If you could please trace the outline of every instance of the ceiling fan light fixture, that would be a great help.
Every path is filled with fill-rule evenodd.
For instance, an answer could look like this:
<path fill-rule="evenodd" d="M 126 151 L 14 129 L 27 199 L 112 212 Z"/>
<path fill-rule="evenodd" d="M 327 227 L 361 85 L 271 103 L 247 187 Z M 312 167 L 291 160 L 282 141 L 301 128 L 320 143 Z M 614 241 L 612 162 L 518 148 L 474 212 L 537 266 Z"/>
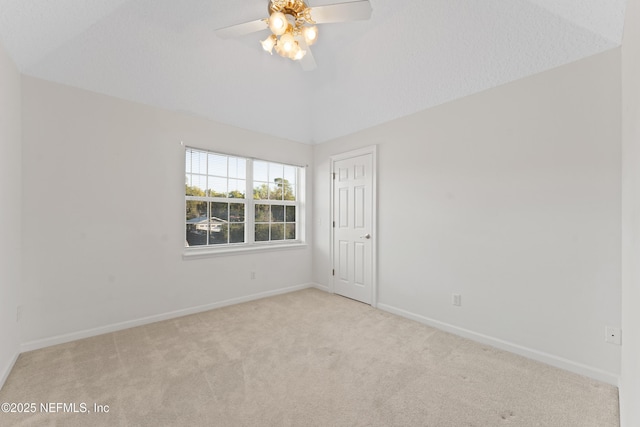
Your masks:
<path fill-rule="evenodd" d="M 294 42 L 294 43 L 292 47 L 289 51 L 287 56 L 289 59 L 296 60 L 296 56 L 299 55 L 299 54 L 301 50 L 297 42 Z"/>
<path fill-rule="evenodd" d="M 263 49 L 271 54 L 275 45 L 276 45 L 277 39 L 276 35 L 272 34 L 269 37 L 261 42 Z"/>
<path fill-rule="evenodd" d="M 316 26 L 307 26 L 303 28 L 303 35 L 305 40 L 308 45 L 312 45 L 313 44 L 317 41 L 318 31 Z"/>
<path fill-rule="evenodd" d="M 370 0 L 351 0 L 344 3 L 337 3 L 314 7 L 310 7 L 306 4 L 306 0 L 268 0 L 268 17 L 216 30 L 216 34 L 224 39 L 269 29 L 271 33 L 265 40 L 261 41 L 262 48 L 271 54 L 275 51 L 282 57 L 299 61 L 302 69 L 307 72 L 316 68 L 316 63 L 311 46 L 317 42 L 319 32 L 316 24 L 353 21 L 370 19 L 371 13 Z"/>
<path fill-rule="evenodd" d="M 306 55 L 307 51 L 303 50 L 298 46 L 297 52 L 294 54 L 292 59 L 296 60 L 300 60 Z"/>
<path fill-rule="evenodd" d="M 287 31 L 289 24 L 286 17 L 284 13 L 280 12 L 274 12 L 269 16 L 268 23 L 269 27 L 273 34 L 277 36 L 283 35 Z"/>
<path fill-rule="evenodd" d="M 300 60 L 307 54 L 306 50 L 301 48 L 295 37 L 302 39 L 306 42 L 306 45 L 310 45 L 316 42 L 318 33 L 315 23 L 311 17 L 311 10 L 303 0 L 270 0 L 269 5 L 269 17 L 266 21 L 270 30 L 274 34 L 268 39 L 263 42 L 263 48 L 270 53 L 273 48 L 281 56 L 294 60 Z M 273 40 L 274 46 L 270 46 Z"/>
<path fill-rule="evenodd" d="M 281 36 L 277 44 L 281 47 L 282 51 L 283 51 L 288 54 L 289 53 L 293 51 L 295 46 L 297 46 L 297 44 L 292 34 L 288 33 L 286 33 Z"/>

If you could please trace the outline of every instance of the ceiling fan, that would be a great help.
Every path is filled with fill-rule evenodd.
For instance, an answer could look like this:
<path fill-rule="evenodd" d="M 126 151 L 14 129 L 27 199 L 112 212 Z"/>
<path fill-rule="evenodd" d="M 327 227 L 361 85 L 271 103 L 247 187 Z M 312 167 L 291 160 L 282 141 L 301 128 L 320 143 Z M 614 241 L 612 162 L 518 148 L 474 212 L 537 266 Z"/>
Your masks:
<path fill-rule="evenodd" d="M 216 30 L 216 34 L 222 38 L 232 38 L 259 31 L 270 29 L 271 33 L 262 43 L 263 49 L 271 54 L 275 50 L 279 55 L 289 59 L 299 61 L 304 71 L 310 71 L 316 68 L 316 63 L 309 47 L 317 40 L 318 34 L 316 24 L 343 22 L 369 19 L 372 11 L 369 0 L 362 0 L 314 7 L 310 7 L 302 0 L 270 0 L 268 6 L 269 17 L 227 27 Z"/>

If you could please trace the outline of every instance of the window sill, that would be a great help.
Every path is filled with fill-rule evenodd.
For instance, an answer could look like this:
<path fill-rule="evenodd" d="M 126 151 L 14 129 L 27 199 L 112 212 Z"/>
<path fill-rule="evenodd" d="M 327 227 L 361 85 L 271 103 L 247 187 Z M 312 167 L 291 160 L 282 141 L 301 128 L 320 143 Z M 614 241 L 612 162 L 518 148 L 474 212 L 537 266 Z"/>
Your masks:
<path fill-rule="evenodd" d="M 182 256 L 183 260 L 187 260 L 207 258 L 218 256 L 234 255 L 283 250 L 303 249 L 307 249 L 307 244 L 302 242 L 297 243 L 273 244 L 259 244 L 231 247 L 199 247 L 185 248 Z"/>

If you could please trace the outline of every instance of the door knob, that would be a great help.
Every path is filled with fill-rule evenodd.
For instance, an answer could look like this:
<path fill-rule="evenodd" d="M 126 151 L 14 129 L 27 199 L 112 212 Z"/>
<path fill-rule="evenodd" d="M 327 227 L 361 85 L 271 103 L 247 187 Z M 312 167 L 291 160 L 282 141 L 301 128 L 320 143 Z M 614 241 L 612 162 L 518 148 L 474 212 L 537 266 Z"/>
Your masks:
<path fill-rule="evenodd" d="M 366 235 L 362 236 L 359 237 L 361 238 L 370 239 L 371 237 L 371 236 L 368 232 Z"/>

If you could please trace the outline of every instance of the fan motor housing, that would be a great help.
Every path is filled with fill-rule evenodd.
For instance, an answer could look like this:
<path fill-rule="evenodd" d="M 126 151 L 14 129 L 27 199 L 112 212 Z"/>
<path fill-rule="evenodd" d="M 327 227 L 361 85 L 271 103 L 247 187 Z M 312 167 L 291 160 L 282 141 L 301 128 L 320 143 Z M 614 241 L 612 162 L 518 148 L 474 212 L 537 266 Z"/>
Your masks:
<path fill-rule="evenodd" d="M 309 7 L 301 0 L 270 0 L 268 7 L 269 15 L 275 12 L 280 12 L 286 15 L 290 15 L 296 18 L 303 14 Z"/>

